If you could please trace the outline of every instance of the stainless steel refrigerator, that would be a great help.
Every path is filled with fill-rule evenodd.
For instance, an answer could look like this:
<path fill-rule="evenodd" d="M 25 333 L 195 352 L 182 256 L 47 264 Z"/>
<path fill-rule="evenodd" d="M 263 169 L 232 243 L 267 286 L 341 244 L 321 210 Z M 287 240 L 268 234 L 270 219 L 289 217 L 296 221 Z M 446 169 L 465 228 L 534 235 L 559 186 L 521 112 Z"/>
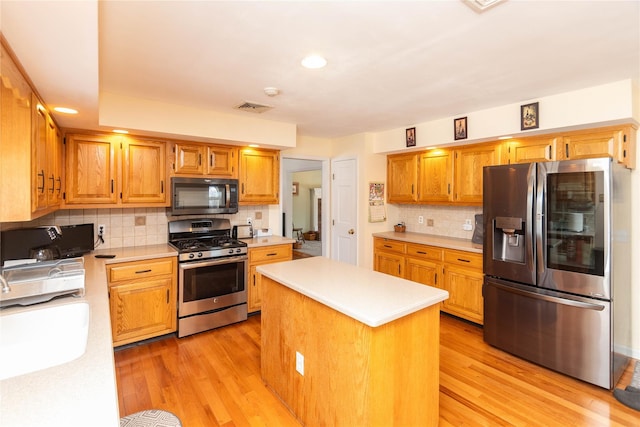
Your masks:
<path fill-rule="evenodd" d="M 613 388 L 627 365 L 631 344 L 631 210 L 630 171 L 605 158 L 593 159 L 484 167 L 483 195 L 484 233 L 484 340 L 491 345 L 546 367 L 607 389 Z"/>

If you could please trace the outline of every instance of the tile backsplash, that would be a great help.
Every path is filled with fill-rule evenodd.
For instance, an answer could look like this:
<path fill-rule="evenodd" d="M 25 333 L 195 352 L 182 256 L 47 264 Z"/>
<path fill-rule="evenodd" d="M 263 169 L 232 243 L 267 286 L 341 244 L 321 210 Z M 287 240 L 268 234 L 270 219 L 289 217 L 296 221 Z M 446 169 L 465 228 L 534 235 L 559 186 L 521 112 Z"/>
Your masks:
<path fill-rule="evenodd" d="M 471 220 L 472 227 L 475 227 L 475 214 L 482 214 L 482 207 L 456 206 L 403 205 L 389 205 L 394 207 L 394 209 L 389 208 L 389 221 L 391 228 L 395 224 L 404 222 L 406 226 L 406 231 L 466 239 L 470 240 L 473 235 L 473 230 L 467 231 L 462 228 L 466 220 Z M 423 223 L 419 225 L 418 220 L 419 215 L 423 217 Z M 429 225 L 429 220 L 433 220 L 433 225 Z"/>
<path fill-rule="evenodd" d="M 169 213 L 167 208 L 139 208 L 105 209 L 63 209 L 33 221 L 17 223 L 0 223 L 0 230 L 33 227 L 43 225 L 69 225 L 93 223 L 96 240 L 96 249 L 103 249 L 140 246 L 167 243 L 169 221 L 179 219 L 215 217 L 229 219 L 232 226 L 238 224 L 245 224 L 248 217 L 254 218 L 254 224 L 257 228 L 269 223 L 269 209 L 265 206 L 240 207 L 238 214 L 221 215 L 172 217 Z M 97 243 L 98 225 L 105 225 L 104 243 Z"/>

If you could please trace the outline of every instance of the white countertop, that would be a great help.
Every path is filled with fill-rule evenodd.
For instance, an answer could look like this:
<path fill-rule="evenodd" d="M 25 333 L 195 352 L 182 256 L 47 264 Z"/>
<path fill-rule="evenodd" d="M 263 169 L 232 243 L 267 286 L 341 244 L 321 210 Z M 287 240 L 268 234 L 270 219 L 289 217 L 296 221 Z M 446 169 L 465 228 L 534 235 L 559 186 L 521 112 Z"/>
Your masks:
<path fill-rule="evenodd" d="M 137 248 L 127 248 L 100 250 L 85 255 L 85 295 L 82 299 L 86 300 L 90 307 L 90 314 L 88 339 L 85 353 L 79 358 L 64 364 L 39 371 L 0 381 L 0 425 L 9 427 L 51 427 L 55 426 L 66 427 L 119 427 L 119 412 L 110 320 L 107 280 L 104 264 L 110 263 L 171 256 L 177 256 L 176 251 L 167 245 L 154 245 Z M 114 254 L 117 258 L 109 259 L 96 259 L 94 254 Z M 67 298 L 74 297 L 66 297 L 43 304 L 63 304 Z M 23 310 L 19 307 L 3 309 L 16 311 Z"/>
<path fill-rule="evenodd" d="M 411 232 L 402 232 L 389 231 L 383 232 L 373 233 L 373 237 L 377 237 L 384 238 L 412 243 L 421 244 L 457 250 L 479 253 L 483 253 L 482 245 L 474 244 L 471 240 L 435 235 Z"/>
<path fill-rule="evenodd" d="M 438 303 L 448 298 L 448 292 L 437 288 L 427 286 L 353 265 L 331 260 L 325 257 L 312 257 L 302 259 L 258 266 L 256 271 L 294 290 L 365 324 L 372 327 L 379 326 Z"/>
<path fill-rule="evenodd" d="M 283 244 L 293 244 L 296 240 L 291 238 L 280 236 L 266 236 L 264 237 L 255 237 L 251 239 L 240 239 L 241 241 L 246 242 L 249 248 L 255 247 L 276 245 Z"/>

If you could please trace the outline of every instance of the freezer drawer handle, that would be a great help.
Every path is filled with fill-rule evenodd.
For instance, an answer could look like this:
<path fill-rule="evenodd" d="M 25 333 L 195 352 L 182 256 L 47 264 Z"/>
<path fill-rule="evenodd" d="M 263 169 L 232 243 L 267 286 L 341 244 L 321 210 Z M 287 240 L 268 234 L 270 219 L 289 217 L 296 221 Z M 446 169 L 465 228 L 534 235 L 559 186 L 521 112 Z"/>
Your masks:
<path fill-rule="evenodd" d="M 565 305 L 579 308 L 588 309 L 599 311 L 603 311 L 606 307 L 601 305 L 582 302 L 570 299 L 555 297 L 547 295 L 533 293 L 503 285 L 490 281 L 491 285 L 506 291 L 527 297 Z"/>

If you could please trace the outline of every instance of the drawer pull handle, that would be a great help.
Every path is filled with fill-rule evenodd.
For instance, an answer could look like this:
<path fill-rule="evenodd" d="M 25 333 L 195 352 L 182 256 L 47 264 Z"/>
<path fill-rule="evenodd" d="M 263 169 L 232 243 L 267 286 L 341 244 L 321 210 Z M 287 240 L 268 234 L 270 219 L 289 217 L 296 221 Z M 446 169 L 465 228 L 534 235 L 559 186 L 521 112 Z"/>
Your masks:
<path fill-rule="evenodd" d="M 151 269 L 148 269 L 144 270 L 140 270 L 135 272 L 135 274 L 139 274 L 151 272 L 153 270 Z"/>
<path fill-rule="evenodd" d="M 276 253 L 271 253 L 267 254 L 267 256 L 275 256 L 278 254 Z"/>
<path fill-rule="evenodd" d="M 458 258 L 457 260 L 463 262 L 467 262 L 467 263 L 471 262 L 470 260 Z"/>
<path fill-rule="evenodd" d="M 392 246 L 390 245 L 382 245 L 386 248 L 392 248 Z"/>
<path fill-rule="evenodd" d="M 426 255 L 427 253 L 428 252 L 421 251 L 417 251 L 418 254 L 422 254 Z"/>

